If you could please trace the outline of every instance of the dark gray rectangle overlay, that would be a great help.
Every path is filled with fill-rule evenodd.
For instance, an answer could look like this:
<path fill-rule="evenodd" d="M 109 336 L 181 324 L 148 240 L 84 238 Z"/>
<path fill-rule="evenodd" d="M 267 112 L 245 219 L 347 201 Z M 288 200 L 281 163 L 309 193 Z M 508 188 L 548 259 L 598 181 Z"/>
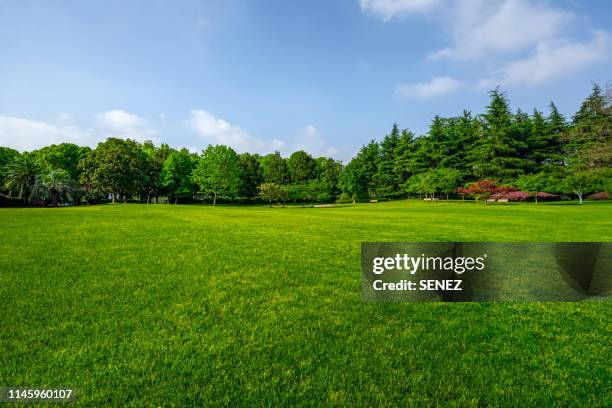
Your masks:
<path fill-rule="evenodd" d="M 70 403 L 75 402 L 75 391 L 70 387 L 0 387 L 0 402 L 28 403 L 37 402 L 43 403 L 47 402 L 60 403 Z"/>
<path fill-rule="evenodd" d="M 472 301 L 608 301 L 612 299 L 612 243 L 581 242 L 537 243 L 388 243 L 363 242 L 361 248 L 362 290 L 362 300 L 367 302 Z"/>

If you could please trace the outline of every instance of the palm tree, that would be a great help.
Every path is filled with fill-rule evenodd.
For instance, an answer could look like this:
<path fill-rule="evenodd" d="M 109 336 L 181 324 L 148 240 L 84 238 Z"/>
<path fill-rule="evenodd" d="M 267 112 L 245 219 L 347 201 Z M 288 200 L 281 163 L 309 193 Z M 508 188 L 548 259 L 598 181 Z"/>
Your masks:
<path fill-rule="evenodd" d="M 11 191 L 18 191 L 18 198 L 23 198 L 26 205 L 28 205 L 34 187 L 41 172 L 40 166 L 35 158 L 29 154 L 25 154 L 17 157 L 11 162 L 5 165 L 3 169 L 4 175 L 4 187 Z"/>
<path fill-rule="evenodd" d="M 56 207 L 61 196 L 68 197 L 73 189 L 72 181 L 69 176 L 68 173 L 62 170 L 52 170 L 40 177 L 36 187 L 37 192 L 46 198 L 50 198 L 52 202 L 52 206 Z"/>

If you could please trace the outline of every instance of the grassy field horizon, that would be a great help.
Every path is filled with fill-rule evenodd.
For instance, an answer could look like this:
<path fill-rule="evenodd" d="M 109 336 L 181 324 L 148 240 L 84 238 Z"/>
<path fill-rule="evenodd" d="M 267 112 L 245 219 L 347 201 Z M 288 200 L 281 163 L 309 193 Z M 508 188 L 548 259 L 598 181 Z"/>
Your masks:
<path fill-rule="evenodd" d="M 0 386 L 74 387 L 78 404 L 125 406 L 180 405 L 303 405 L 608 406 L 612 403 L 609 358 L 611 306 L 606 302 L 544 303 L 423 303 L 367 304 L 360 300 L 360 241 L 462 241 L 481 242 L 612 241 L 612 202 L 501 205 L 407 200 L 373 204 L 341 205 L 325 208 L 294 207 L 115 204 L 85 207 L 0 209 L 0 293 L 2 300 L 3 329 L 0 333 Z"/>

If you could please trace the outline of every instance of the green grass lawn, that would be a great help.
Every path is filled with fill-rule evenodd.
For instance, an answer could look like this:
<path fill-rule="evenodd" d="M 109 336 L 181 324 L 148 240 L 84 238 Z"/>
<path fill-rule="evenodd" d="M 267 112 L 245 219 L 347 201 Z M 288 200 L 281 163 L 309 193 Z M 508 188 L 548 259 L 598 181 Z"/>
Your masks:
<path fill-rule="evenodd" d="M 396 405 L 611 406 L 611 304 L 607 302 L 557 303 L 363 303 L 360 298 L 360 241 L 612 241 L 612 203 L 495 205 L 406 201 L 327 208 L 283 208 L 219 206 L 119 205 L 48 209 L 0 209 L 0 289 L 2 328 L 0 332 L 0 386 L 72 387 L 82 405 L 146 406 L 245 405 Z"/>

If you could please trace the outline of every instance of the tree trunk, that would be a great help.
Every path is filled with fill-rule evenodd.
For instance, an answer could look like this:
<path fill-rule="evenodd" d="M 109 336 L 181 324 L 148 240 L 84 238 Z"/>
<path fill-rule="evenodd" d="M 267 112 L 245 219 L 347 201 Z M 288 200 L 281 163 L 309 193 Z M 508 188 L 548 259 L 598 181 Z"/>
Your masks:
<path fill-rule="evenodd" d="M 538 202 L 538 193 L 536 190 L 535 197 L 535 203 L 537 206 Z"/>
<path fill-rule="evenodd" d="M 112 203 L 115 204 L 116 202 L 116 193 L 114 190 L 112 193 Z"/>
<path fill-rule="evenodd" d="M 177 196 L 176 194 L 174 203 L 175 205 L 178 204 L 178 195 Z"/>
<path fill-rule="evenodd" d="M 53 190 L 51 196 L 52 200 L 52 205 L 53 207 L 57 207 L 58 205 L 58 192 L 54 191 Z"/>
<path fill-rule="evenodd" d="M 582 193 L 578 193 L 579 200 L 579 204 L 581 204 L 582 206 L 583 202 L 583 198 Z"/>
<path fill-rule="evenodd" d="M 213 201 L 213 206 L 216 206 L 217 193 L 215 191 Z"/>

